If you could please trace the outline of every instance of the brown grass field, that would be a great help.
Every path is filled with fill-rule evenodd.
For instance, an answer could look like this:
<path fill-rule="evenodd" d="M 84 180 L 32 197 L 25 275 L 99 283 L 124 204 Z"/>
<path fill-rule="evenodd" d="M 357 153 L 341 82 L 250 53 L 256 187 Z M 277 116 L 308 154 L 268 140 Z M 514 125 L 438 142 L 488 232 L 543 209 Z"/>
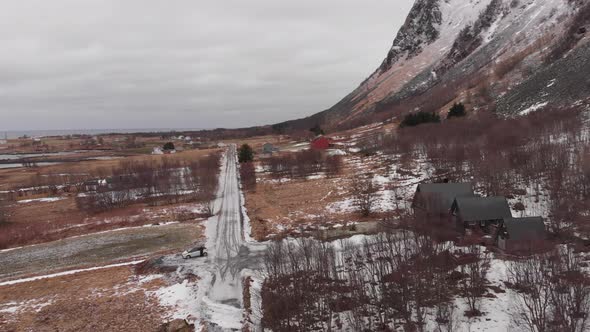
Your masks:
<path fill-rule="evenodd" d="M 135 275 L 132 267 L 119 267 L 108 269 L 77 273 L 77 274 L 0 287 L 0 330 L 8 332 L 29 331 L 149 331 L 156 331 L 163 321 L 166 308 L 162 308 L 154 297 L 147 295 L 146 291 L 153 290 L 161 286 L 163 282 L 160 278 L 142 284 Z"/>
<path fill-rule="evenodd" d="M 76 193 L 60 192 L 52 196 L 60 199 L 56 201 L 46 202 L 39 201 L 25 202 L 20 201 L 47 197 L 52 195 L 48 192 L 36 194 L 28 191 L 27 194 L 17 197 L 17 201 L 11 203 L 8 208 L 9 214 L 8 222 L 0 224 L 0 248 L 5 248 L 23 245 L 57 240 L 66 237 L 121 227 L 134 226 L 171 221 L 179 221 L 178 210 L 183 208 L 184 204 L 177 204 L 162 206 L 148 206 L 144 203 L 139 203 L 123 208 L 91 215 L 78 209 L 76 202 Z M 110 175 L 112 169 L 123 161 L 153 161 L 160 164 L 164 159 L 191 161 L 219 152 L 221 149 L 207 149 L 205 150 L 190 150 L 169 155 L 139 155 L 126 157 L 122 159 L 83 161 L 31 168 L 22 168 L 0 169 L 0 191 L 12 190 L 34 186 L 36 181 L 44 175 L 59 174 L 90 174 L 98 178 Z"/>

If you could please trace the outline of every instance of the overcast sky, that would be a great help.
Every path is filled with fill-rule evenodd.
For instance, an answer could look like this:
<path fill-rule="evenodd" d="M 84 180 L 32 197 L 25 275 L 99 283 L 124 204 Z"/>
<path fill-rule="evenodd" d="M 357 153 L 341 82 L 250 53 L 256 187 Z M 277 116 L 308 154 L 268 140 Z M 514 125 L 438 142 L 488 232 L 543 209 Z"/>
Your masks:
<path fill-rule="evenodd" d="M 239 127 L 272 123 L 307 116 L 330 107 L 352 90 L 381 63 L 414 0 L 186 0 L 162 1 L 142 0 L 2 0 L 0 15 L 0 130 L 120 128 L 192 128 Z"/>

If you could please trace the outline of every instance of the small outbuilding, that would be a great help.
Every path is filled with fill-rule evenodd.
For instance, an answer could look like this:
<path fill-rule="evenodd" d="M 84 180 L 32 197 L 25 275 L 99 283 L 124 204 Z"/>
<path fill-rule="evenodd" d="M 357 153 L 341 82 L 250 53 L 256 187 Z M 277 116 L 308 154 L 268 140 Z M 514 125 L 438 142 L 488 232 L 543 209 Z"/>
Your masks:
<path fill-rule="evenodd" d="M 311 149 L 321 150 L 325 150 L 331 147 L 331 141 L 328 137 L 324 136 L 318 136 L 317 138 L 313 139 L 310 145 Z"/>
<path fill-rule="evenodd" d="M 523 218 L 504 218 L 497 230 L 496 239 L 498 247 L 502 250 L 508 252 L 529 252 L 543 248 L 547 236 L 544 222 L 542 217 L 527 217 Z"/>
<path fill-rule="evenodd" d="M 426 214 L 431 215 L 438 214 L 447 216 L 456 197 L 475 197 L 471 183 L 422 183 L 417 186 L 412 203 L 412 208 L 416 214 Z"/>
<path fill-rule="evenodd" d="M 278 147 L 277 149 L 273 144 L 269 143 L 265 143 L 262 147 L 262 153 L 265 154 L 271 154 L 277 151 L 278 151 Z"/>
<path fill-rule="evenodd" d="M 491 226 L 496 226 L 502 223 L 503 219 L 512 217 L 511 210 L 505 197 L 457 197 L 454 201 L 451 208 L 451 214 L 459 231 L 464 232 L 465 229 L 480 229 L 485 233 L 489 233 Z"/>

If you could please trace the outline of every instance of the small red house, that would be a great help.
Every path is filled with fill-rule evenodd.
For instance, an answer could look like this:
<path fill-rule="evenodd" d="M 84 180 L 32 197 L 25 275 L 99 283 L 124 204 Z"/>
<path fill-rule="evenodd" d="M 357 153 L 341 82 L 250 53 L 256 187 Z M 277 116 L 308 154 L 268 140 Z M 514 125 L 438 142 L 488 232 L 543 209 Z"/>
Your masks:
<path fill-rule="evenodd" d="M 319 136 L 313 140 L 312 141 L 310 145 L 312 149 L 321 150 L 325 150 L 331 147 L 331 140 L 327 137 L 323 136 Z"/>

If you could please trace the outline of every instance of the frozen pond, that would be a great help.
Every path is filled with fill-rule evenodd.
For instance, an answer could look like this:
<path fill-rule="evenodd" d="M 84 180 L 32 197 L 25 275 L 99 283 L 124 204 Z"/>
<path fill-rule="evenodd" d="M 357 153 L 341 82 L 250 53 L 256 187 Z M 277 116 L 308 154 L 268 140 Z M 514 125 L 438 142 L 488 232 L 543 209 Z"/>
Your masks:
<path fill-rule="evenodd" d="M 95 152 L 100 152 L 102 151 L 85 150 L 83 151 L 72 151 L 64 152 L 46 153 L 24 154 L 0 154 L 0 161 L 7 161 L 24 159 L 29 158 L 41 158 L 67 156 L 77 154 Z M 82 154 L 81 156 L 83 160 L 106 160 L 119 159 L 123 157 L 117 156 L 92 156 L 86 157 Z M 16 162 L 12 163 L 0 163 L 0 169 L 13 168 L 23 167 L 22 162 Z M 55 165 L 63 162 L 48 162 L 40 161 L 35 163 L 38 166 L 42 166 Z"/>
<path fill-rule="evenodd" d="M 19 154 L 0 154 L 0 160 L 12 160 L 26 158 L 30 158 L 49 157 L 64 156 L 78 154 L 97 152 L 106 152 L 101 150 L 74 150 L 76 151 L 54 152 L 27 153 Z"/>

